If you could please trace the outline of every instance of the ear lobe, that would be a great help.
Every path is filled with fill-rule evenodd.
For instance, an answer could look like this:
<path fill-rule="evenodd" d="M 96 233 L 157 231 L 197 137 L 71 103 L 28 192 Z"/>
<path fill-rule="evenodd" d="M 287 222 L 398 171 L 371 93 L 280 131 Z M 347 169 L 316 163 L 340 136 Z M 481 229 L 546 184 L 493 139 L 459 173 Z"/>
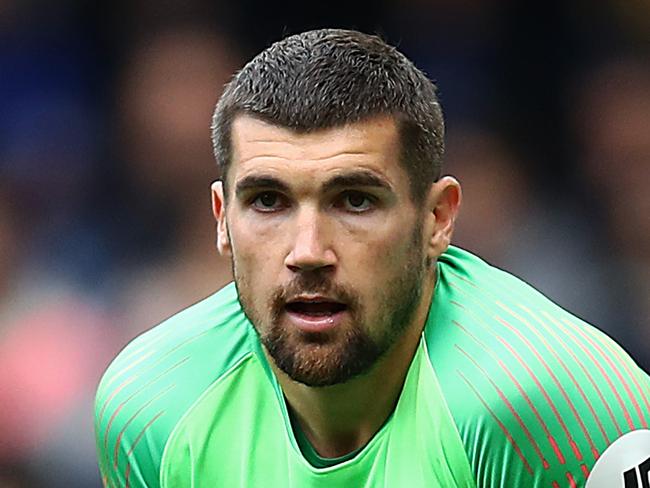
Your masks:
<path fill-rule="evenodd" d="M 215 181 L 211 186 L 212 212 L 217 225 L 217 249 L 221 255 L 228 256 L 231 254 L 231 249 L 230 240 L 227 228 L 226 212 L 226 208 L 223 185 L 222 181 Z"/>
<path fill-rule="evenodd" d="M 447 249 L 450 244 L 455 224 L 462 198 L 462 194 L 460 185 L 456 179 L 450 176 L 445 176 L 432 185 L 429 203 L 429 207 L 433 221 L 430 236 L 428 253 L 431 258 L 436 259 Z"/>

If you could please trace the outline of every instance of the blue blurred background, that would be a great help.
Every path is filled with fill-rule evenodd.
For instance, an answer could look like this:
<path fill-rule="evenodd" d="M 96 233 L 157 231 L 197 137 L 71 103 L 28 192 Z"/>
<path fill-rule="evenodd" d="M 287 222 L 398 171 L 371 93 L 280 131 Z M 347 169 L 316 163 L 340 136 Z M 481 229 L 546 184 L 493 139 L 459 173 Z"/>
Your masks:
<path fill-rule="evenodd" d="M 216 174 L 209 137 L 210 115 L 224 83 L 249 57 L 284 35 L 315 27 L 349 27 L 379 34 L 397 46 L 438 83 L 448 129 L 447 172 L 459 177 L 466 196 L 455 242 L 532 283 L 562 305 L 614 336 L 646 370 L 650 369 L 650 6 L 646 0 L 516 2 L 512 0 L 402 0 L 313 2 L 244 0 L 238 2 L 146 0 L 104 2 L 1 0 L 0 5 L 0 487 L 99 487 L 92 431 L 92 400 L 98 379 L 113 355 L 132 337 L 185 306 L 213 292 L 230 279 L 229 265 L 216 255 L 208 189 Z"/>

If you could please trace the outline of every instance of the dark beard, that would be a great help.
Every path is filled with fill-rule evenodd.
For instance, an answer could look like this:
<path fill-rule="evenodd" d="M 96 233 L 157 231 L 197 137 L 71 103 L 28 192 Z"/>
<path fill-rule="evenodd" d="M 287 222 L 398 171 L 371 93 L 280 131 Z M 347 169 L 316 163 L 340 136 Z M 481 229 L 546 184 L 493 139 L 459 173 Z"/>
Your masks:
<path fill-rule="evenodd" d="M 421 288 L 425 273 L 426 263 L 421 251 L 421 231 L 418 225 L 412 237 L 408 260 L 400 272 L 384 289 L 377 289 L 383 294 L 377 320 L 383 322 L 371 328 L 364 320 L 364 310 L 356 293 L 333 283 L 326 272 L 317 270 L 298 273 L 290 284 L 275 291 L 270 300 L 271 322 L 268 327 L 260 327 L 261 319 L 249 304 L 246 295 L 237 293 L 244 312 L 254 326 L 262 343 L 277 366 L 293 380 L 311 387 L 321 387 L 344 383 L 369 371 L 377 362 L 402 336 L 412 321 L 422 295 Z M 348 327 L 344 337 L 326 334 L 306 333 L 285 327 L 281 324 L 287 298 L 300 293 L 320 294 L 335 298 L 346 304 L 352 327 Z M 368 332 L 370 328 L 378 331 L 382 334 L 373 339 Z M 233 269 L 238 292 L 240 283 L 237 272 Z"/>

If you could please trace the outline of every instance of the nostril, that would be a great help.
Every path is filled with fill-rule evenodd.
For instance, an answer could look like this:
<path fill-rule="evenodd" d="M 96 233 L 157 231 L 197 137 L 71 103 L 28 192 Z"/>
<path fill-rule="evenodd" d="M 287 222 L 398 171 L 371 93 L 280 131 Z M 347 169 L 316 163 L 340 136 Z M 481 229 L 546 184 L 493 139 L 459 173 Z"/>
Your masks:
<path fill-rule="evenodd" d="M 320 249 L 316 250 L 312 249 L 308 250 L 302 249 L 295 249 L 285 258 L 285 265 L 293 271 L 304 270 L 310 270 L 331 267 L 335 265 L 337 259 L 335 253 L 328 249 Z"/>
<path fill-rule="evenodd" d="M 314 272 L 326 274 L 333 272 L 335 269 L 335 265 L 331 264 L 303 264 L 293 264 L 287 263 L 286 266 L 291 272 L 296 273 L 309 273 Z"/>
<path fill-rule="evenodd" d="M 298 272 L 300 271 L 300 267 L 291 264 L 287 264 L 287 268 L 291 271 L 294 272 Z"/>

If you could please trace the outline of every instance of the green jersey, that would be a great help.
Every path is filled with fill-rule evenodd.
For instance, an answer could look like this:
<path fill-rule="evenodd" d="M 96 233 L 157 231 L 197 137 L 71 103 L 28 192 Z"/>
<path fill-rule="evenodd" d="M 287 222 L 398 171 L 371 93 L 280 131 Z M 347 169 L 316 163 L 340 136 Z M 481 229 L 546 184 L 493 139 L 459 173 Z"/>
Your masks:
<path fill-rule="evenodd" d="M 522 281 L 491 266 L 466 251 L 452 247 L 438 259 L 437 280 L 427 321 L 395 409 L 381 428 L 363 448 L 340 459 L 321 459 L 291 420 L 280 385 L 270 369 L 255 332 L 243 312 L 232 284 L 140 336 L 124 349 L 107 370 L 98 389 L 96 404 L 96 427 L 99 464 L 105 487 L 196 487 L 469 487 L 492 488 L 535 487 L 554 488 L 580 486 L 603 487 L 647 488 L 650 459 L 650 379 L 619 346 L 601 332 L 557 306 Z"/>

